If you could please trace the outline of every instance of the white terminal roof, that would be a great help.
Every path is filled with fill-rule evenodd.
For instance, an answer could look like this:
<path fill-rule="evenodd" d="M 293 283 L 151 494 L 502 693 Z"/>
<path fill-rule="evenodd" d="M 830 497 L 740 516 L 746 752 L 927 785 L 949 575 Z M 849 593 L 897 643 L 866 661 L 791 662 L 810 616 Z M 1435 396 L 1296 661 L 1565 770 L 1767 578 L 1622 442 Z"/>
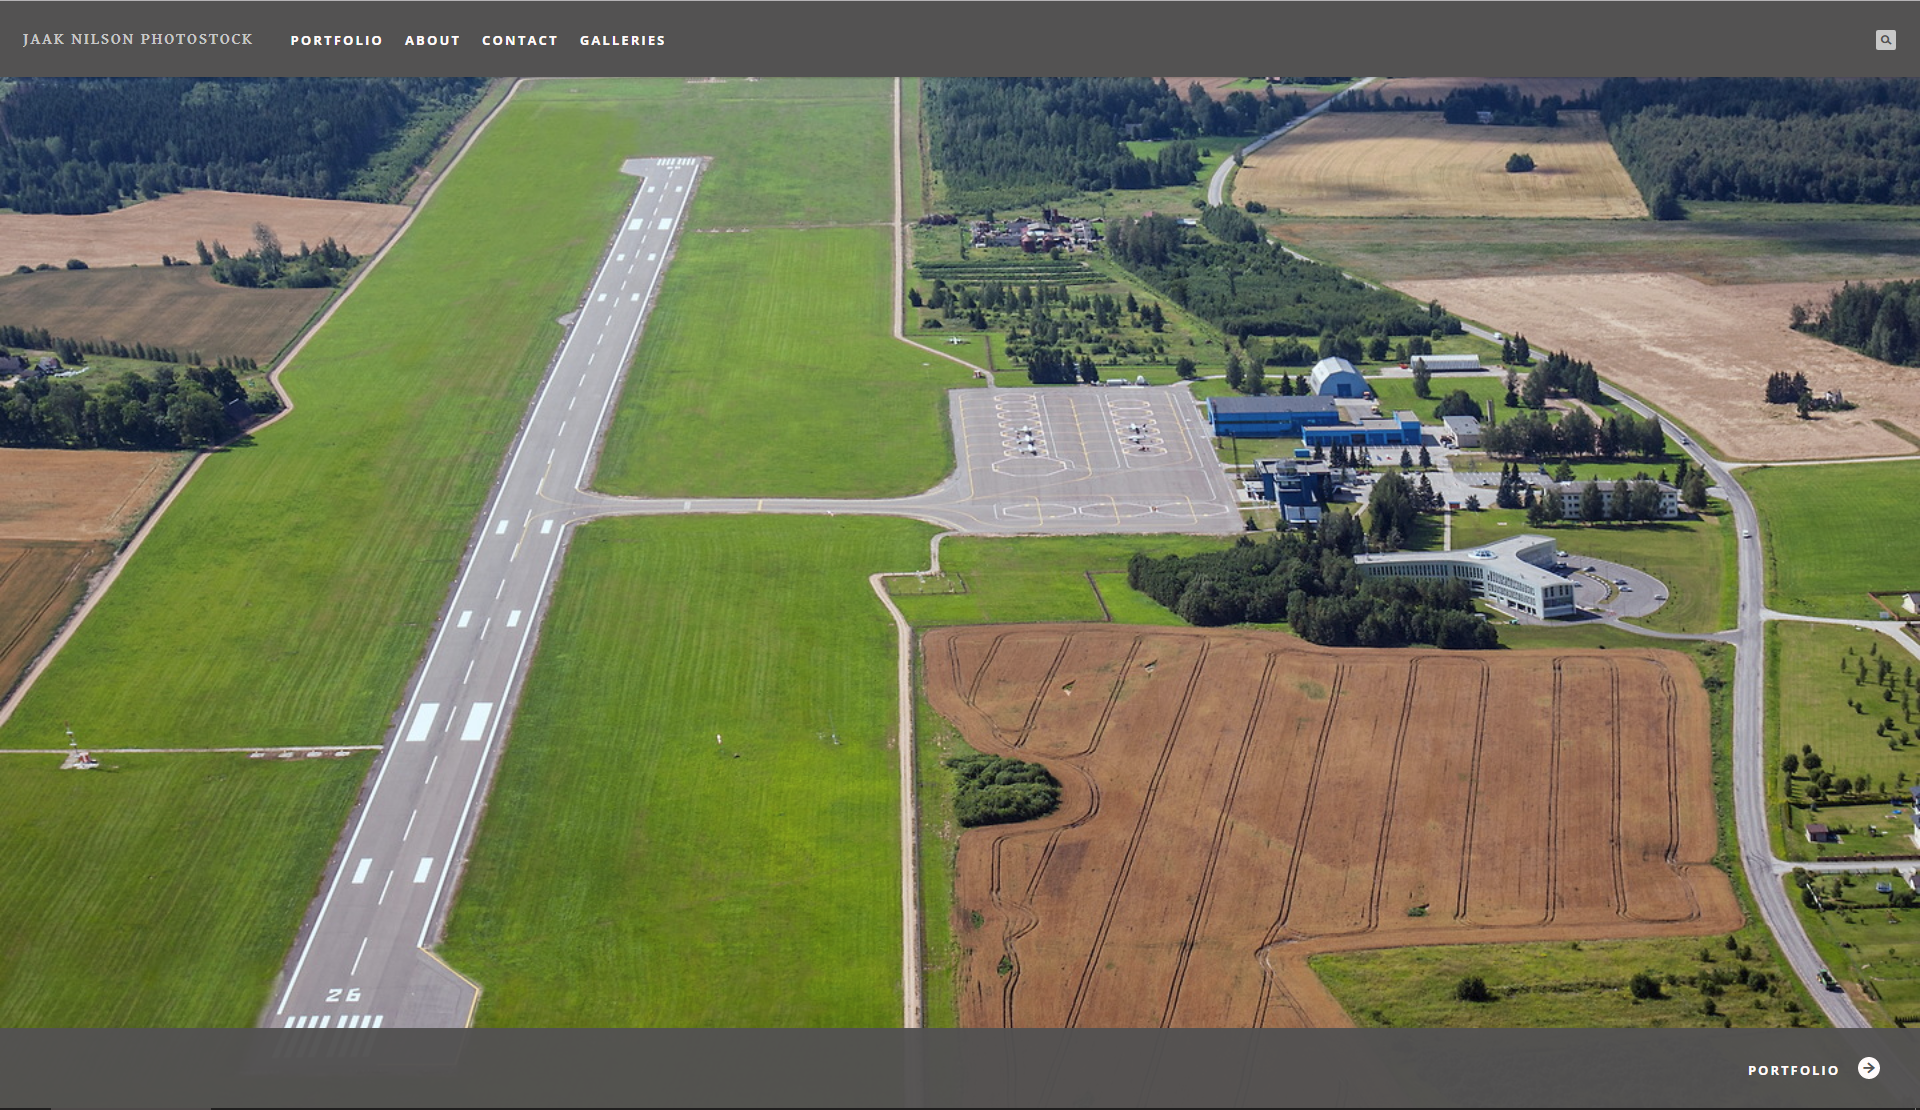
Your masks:
<path fill-rule="evenodd" d="M 1491 569 L 1532 585 L 1545 586 L 1565 583 L 1566 579 L 1543 568 L 1555 562 L 1555 540 L 1536 534 L 1522 534 L 1476 548 L 1434 552 L 1405 552 L 1355 555 L 1354 560 L 1357 565 L 1450 563 Z"/>

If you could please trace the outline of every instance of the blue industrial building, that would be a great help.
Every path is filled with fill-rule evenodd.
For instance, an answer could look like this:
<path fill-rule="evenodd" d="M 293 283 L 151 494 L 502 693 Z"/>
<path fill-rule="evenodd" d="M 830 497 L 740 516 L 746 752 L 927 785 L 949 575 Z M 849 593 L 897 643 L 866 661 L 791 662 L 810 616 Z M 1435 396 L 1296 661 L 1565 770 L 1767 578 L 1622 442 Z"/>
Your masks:
<path fill-rule="evenodd" d="M 1422 428 L 1418 415 L 1412 411 L 1402 410 L 1394 413 L 1392 417 L 1363 420 L 1356 424 L 1343 424 L 1304 428 L 1302 435 L 1307 446 L 1399 446 L 1418 447 L 1422 441 Z"/>
<path fill-rule="evenodd" d="M 1310 373 L 1310 381 L 1314 393 L 1319 396 L 1358 399 L 1367 396 L 1370 390 L 1365 380 L 1346 359 L 1331 356 L 1315 364 Z"/>
<path fill-rule="evenodd" d="M 1261 496 L 1278 507 L 1284 520 L 1291 525 L 1309 526 L 1318 524 L 1322 515 L 1322 505 L 1326 499 L 1329 475 L 1324 466 L 1312 469 L 1290 460 L 1262 459 L 1256 461 L 1254 475 L 1262 490 Z"/>
<path fill-rule="evenodd" d="M 1304 427 L 1339 423 L 1341 416 L 1336 403 L 1328 397 L 1261 396 L 1257 397 L 1214 397 L 1208 399 L 1209 416 L 1216 436 L 1271 438 L 1298 436 Z"/>

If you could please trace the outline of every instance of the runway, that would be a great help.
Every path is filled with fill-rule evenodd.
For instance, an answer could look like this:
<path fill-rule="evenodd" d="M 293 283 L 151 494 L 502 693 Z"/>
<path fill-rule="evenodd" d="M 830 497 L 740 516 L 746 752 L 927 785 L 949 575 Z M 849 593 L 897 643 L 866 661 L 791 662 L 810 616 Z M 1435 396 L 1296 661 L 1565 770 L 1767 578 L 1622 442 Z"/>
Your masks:
<path fill-rule="evenodd" d="M 623 169 L 642 178 L 524 424 L 472 538 L 429 648 L 387 736 L 383 755 L 336 851 L 295 944 L 264 1025 L 289 1028 L 461 1027 L 467 1025 L 477 991 L 426 951 L 441 929 L 528 662 L 535 629 L 554 582 L 569 522 L 596 514 L 594 500 L 578 492 L 592 463 L 601 428 L 635 347 L 702 167 L 699 159 L 633 159 Z"/>

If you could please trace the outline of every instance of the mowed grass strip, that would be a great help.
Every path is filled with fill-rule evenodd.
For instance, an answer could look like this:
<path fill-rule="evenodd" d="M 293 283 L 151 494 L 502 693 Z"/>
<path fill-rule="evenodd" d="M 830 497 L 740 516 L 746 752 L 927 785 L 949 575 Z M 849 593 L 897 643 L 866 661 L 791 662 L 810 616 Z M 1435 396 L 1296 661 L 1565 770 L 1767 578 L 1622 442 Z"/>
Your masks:
<path fill-rule="evenodd" d="M 490 482 L 562 332 L 553 320 L 574 307 L 636 183 L 595 152 L 619 121 L 590 114 L 562 127 L 556 115 L 511 105 L 468 154 L 408 233 L 284 375 L 297 410 L 244 446 L 209 459 L 0 734 L 0 746 L 48 746 L 70 720 L 78 735 L 100 746 L 311 745 L 376 742 L 386 729 L 412 665 L 422 651 Z"/>
<path fill-rule="evenodd" d="M 1920 460 L 1877 463 L 1742 469 L 1736 478 L 1748 491 L 1760 516 L 1766 555 L 1767 605 L 1773 609 L 1806 615 L 1848 618 L 1885 616 L 1867 593 L 1920 591 L 1920 565 L 1911 556 L 1912 503 L 1910 493 L 1920 481 Z"/>
<path fill-rule="evenodd" d="M 529 84 L 516 99 L 562 127 L 588 126 L 597 136 L 597 156 L 614 160 L 646 156 L 704 156 L 712 159 L 703 174 L 687 223 L 691 227 L 874 223 L 891 220 L 891 78 L 787 78 L 690 81 L 673 77 L 603 80 L 558 79 Z"/>
<path fill-rule="evenodd" d="M 899 1024 L 901 919 L 893 624 L 865 582 L 869 573 L 925 566 L 931 525 L 885 518 L 695 517 L 609 520 L 583 528 L 574 540 L 442 951 L 450 963 L 485 986 L 477 1021 L 488 1026 L 873 1027 Z"/>
<path fill-rule="evenodd" d="M 971 383 L 965 370 L 889 336 L 891 257 L 887 231 L 879 227 L 689 235 L 683 236 L 612 420 L 594 485 L 609 492 L 656 496 L 896 496 L 921 492 L 934 485 L 954 467 L 944 389 Z"/>
<path fill-rule="evenodd" d="M 101 770 L 63 773 L 58 755 L 0 755 L 0 842 L 7 845 L 0 877 L 0 1027 L 247 1027 L 254 1023 L 317 883 L 340 822 L 369 766 L 366 752 L 344 759 L 250 760 L 242 754 L 103 754 Z"/>

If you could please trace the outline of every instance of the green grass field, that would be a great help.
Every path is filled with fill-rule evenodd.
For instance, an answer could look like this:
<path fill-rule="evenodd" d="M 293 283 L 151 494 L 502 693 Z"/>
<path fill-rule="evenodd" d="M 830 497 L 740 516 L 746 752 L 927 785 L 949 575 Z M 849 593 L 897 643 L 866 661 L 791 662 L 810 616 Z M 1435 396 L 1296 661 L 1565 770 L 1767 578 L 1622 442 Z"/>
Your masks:
<path fill-rule="evenodd" d="M 477 1021 L 486 1026 L 846 1027 L 899 1024 L 901 940 L 893 625 L 865 582 L 867 573 L 924 567 L 932 526 L 893 518 L 695 517 L 608 520 L 585 527 L 574 540 L 442 951 L 450 963 L 485 986 Z"/>
<path fill-rule="evenodd" d="M 1529 526 L 1524 511 L 1494 509 L 1454 514 L 1453 547 L 1458 550 L 1529 532 L 1554 537 L 1576 564 L 1581 556 L 1616 561 L 1645 571 L 1666 583 L 1670 600 L 1640 623 L 1657 630 L 1675 632 L 1711 632 L 1732 626 L 1734 597 L 1733 524 L 1723 502 L 1713 502 L 1698 518 L 1633 524 Z"/>
<path fill-rule="evenodd" d="M 1920 910 L 1892 908 L 1889 895 L 1877 893 L 1876 883 L 1890 883 L 1896 892 L 1911 890 L 1902 876 L 1888 873 L 1817 877 L 1814 889 L 1831 908 L 1817 909 L 1804 905 L 1796 875 L 1784 877 L 1789 898 L 1829 971 L 1837 978 L 1872 1024 L 1878 1027 L 1904 1027 L 1920 1021 Z M 1837 897 L 1848 905 L 1833 905 Z"/>
<path fill-rule="evenodd" d="M 65 722 L 102 747 L 370 743 L 382 736 L 443 600 L 489 483 L 562 332 L 554 320 L 574 307 L 634 184 L 616 172 L 592 173 L 590 152 L 619 121 L 588 114 L 573 127 L 556 127 L 557 108 L 513 104 L 496 120 L 406 235 L 283 376 L 297 410 L 241 447 L 210 458 L 0 734 L 0 746 L 39 746 Z"/>
<path fill-rule="evenodd" d="M 0 869 L 0 1027 L 247 1027 L 255 1023 L 369 764 L 367 752 L 340 759 L 254 761 L 237 754 L 103 755 L 103 768 L 88 772 L 60 772 L 58 755 L 0 755 L 0 786 L 8 801 L 0 810 L 0 841 L 8 845 Z"/>
<path fill-rule="evenodd" d="M 515 100 L 517 110 L 530 111 L 549 128 L 575 132 L 580 148 L 561 166 L 617 168 L 622 160 L 634 157 L 709 156 L 688 220 L 689 227 L 872 224 L 891 219 L 891 78 L 802 78 L 730 79 L 712 83 L 675 78 L 561 79 L 531 83 Z"/>
<path fill-rule="evenodd" d="M 1445 1028 L 1718 1028 L 1730 1021 L 1734 1028 L 1783 1027 L 1808 1018 L 1798 1002 L 1787 1008 L 1797 993 L 1790 982 L 1782 982 L 1767 928 L 1756 921 L 1735 934 L 1736 949 L 1724 948 L 1725 936 L 1690 938 L 1408 948 L 1325 955 L 1312 959 L 1311 966 L 1360 1027 Z M 1495 997 L 1490 1003 L 1457 1001 L 1453 988 L 1466 976 L 1481 976 Z M 1627 989 L 1629 979 L 1643 971 L 1662 981 L 1662 999 L 1637 1001 Z M 1753 973 L 1765 975 L 1767 988 L 1754 990 Z M 1712 983 L 1714 973 L 1731 974 L 1731 983 Z M 1711 990 L 1714 1014 L 1705 1011 Z M 1750 949 L 1750 958 L 1741 959 L 1740 948 Z"/>
<path fill-rule="evenodd" d="M 1920 674 L 1915 660 L 1884 636 L 1843 626 L 1776 621 L 1768 624 L 1769 701 L 1766 720 L 1770 810 L 1782 855 L 1790 859 L 1815 859 L 1825 855 L 1916 851 L 1906 837 L 1874 838 L 1867 833 L 1869 823 L 1886 830 L 1900 824 L 1883 803 L 1855 812 L 1855 807 L 1825 806 L 1807 810 L 1809 778 L 1805 769 L 1793 776 L 1791 799 L 1785 793 L 1788 779 L 1779 769 L 1783 755 L 1810 746 L 1824 761 L 1821 769 L 1837 777 L 1869 781 L 1876 790 L 1904 794 L 1907 786 L 1920 781 L 1920 711 Z M 1848 826 L 1854 831 L 1839 844 L 1816 845 L 1805 840 L 1804 825 L 1813 822 Z M 1781 829 L 1782 802 L 1793 801 L 1793 829 Z M 1878 660 L 1883 656 L 1893 666 L 1886 686 L 1878 681 Z M 1894 720 L 1894 735 L 1880 736 L 1875 729 L 1889 716 Z"/>
<path fill-rule="evenodd" d="M 594 484 L 609 492 L 661 496 L 889 496 L 922 492 L 953 469 L 945 390 L 973 383 L 966 369 L 891 339 L 889 331 L 891 255 L 885 229 L 757 231 L 743 235 L 687 235 L 681 241 L 614 414 Z"/>
<path fill-rule="evenodd" d="M 1484 411 L 1490 407 L 1496 408 L 1496 421 L 1520 411 L 1500 408 L 1506 393 L 1503 376 L 1433 374 L 1430 378 L 1430 398 L 1422 399 L 1415 394 L 1412 378 L 1391 378 L 1375 376 L 1367 379 L 1368 385 L 1374 392 L 1383 413 L 1401 410 L 1413 410 L 1427 423 L 1437 423 L 1434 410 L 1447 395 L 1456 390 L 1463 390 L 1480 403 Z"/>
<path fill-rule="evenodd" d="M 1920 460 L 1882 463 L 1745 468 L 1737 476 L 1751 496 L 1760 517 L 1766 557 L 1767 605 L 1778 610 L 1815 616 L 1884 618 L 1883 613 L 1867 593 L 1920 590 L 1920 566 L 1910 556 L 1911 499 L 1900 491 L 1911 490 L 1920 479 Z"/>
<path fill-rule="evenodd" d="M 1106 620 L 1109 612 L 1116 623 L 1183 625 L 1178 616 L 1126 585 L 1125 569 L 1134 551 L 1145 551 L 1155 556 L 1215 550 L 1233 541 L 1211 537 L 1165 536 L 950 538 L 941 544 L 942 577 L 921 584 L 912 579 L 890 579 L 890 594 L 915 629 L 952 625 Z"/>

